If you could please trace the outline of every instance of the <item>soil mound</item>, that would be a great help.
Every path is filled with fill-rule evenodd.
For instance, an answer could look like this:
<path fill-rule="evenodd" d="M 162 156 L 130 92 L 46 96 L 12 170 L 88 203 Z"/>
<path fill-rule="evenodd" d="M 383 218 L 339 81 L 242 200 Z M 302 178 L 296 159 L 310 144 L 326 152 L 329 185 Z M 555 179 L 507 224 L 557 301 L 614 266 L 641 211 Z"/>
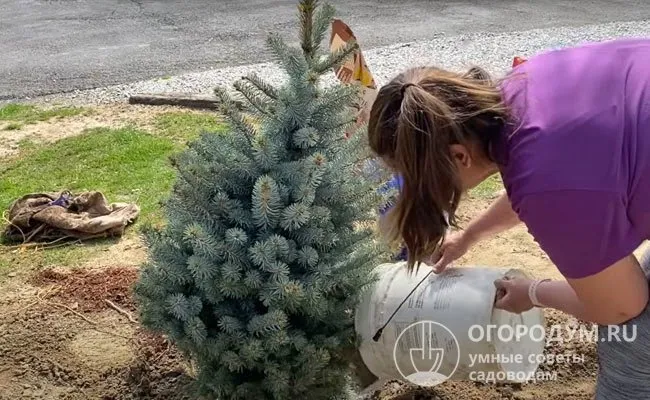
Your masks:
<path fill-rule="evenodd" d="M 54 291 L 50 298 L 60 301 L 68 305 L 76 303 L 80 312 L 96 312 L 110 308 L 106 300 L 110 301 L 124 309 L 135 311 L 135 305 L 130 291 L 137 278 L 137 268 L 111 267 L 98 270 L 77 269 L 66 271 L 59 271 L 52 269 L 47 269 L 40 271 L 32 278 L 30 283 L 42 287 L 53 287 Z"/>

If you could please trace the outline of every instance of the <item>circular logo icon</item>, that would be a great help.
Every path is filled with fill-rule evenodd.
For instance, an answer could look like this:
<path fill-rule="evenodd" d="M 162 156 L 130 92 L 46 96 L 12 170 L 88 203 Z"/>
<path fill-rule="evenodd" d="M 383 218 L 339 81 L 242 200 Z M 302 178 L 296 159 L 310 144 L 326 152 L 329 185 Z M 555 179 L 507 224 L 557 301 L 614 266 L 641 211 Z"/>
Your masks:
<path fill-rule="evenodd" d="M 417 385 L 432 387 L 444 382 L 452 376 L 458 367 L 460 360 L 460 353 L 459 342 L 451 330 L 438 322 L 425 320 L 413 323 L 402 330 L 396 340 L 393 352 L 393 357 L 396 367 L 403 378 L 408 381 Z"/>

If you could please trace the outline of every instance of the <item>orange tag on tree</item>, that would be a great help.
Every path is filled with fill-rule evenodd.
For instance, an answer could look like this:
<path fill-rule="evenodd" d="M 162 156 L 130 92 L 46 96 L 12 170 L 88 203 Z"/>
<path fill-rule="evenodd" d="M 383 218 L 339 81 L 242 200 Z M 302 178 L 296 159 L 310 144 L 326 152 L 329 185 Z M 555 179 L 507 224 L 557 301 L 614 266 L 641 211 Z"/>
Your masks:
<path fill-rule="evenodd" d="M 513 68 L 527 61 L 527 60 L 521 57 L 515 56 L 512 65 Z"/>
<path fill-rule="evenodd" d="M 357 117 L 357 122 L 356 126 L 366 123 L 368 120 L 370 109 L 377 94 L 377 86 L 360 49 L 357 49 L 335 72 L 336 76 L 343 84 L 359 84 L 359 97 L 355 109 Z M 334 19 L 331 26 L 330 51 L 334 52 L 356 38 L 349 26 L 339 19 Z M 352 130 L 346 133 L 347 138 L 354 131 L 354 127 Z"/>

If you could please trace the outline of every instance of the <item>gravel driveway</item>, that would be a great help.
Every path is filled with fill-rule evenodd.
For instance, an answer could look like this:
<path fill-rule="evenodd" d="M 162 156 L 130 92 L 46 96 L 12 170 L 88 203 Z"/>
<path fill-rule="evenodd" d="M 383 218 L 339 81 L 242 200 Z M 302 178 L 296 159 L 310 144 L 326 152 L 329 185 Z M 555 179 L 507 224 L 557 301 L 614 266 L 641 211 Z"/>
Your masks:
<path fill-rule="evenodd" d="M 135 82 L 149 79 L 267 61 L 268 57 L 263 42 L 269 30 L 295 35 L 296 9 L 297 0 L 130 0 L 0 0 L 0 100 L 11 100 Z M 468 1 L 448 0 L 333 0 L 340 18 L 350 24 L 366 51 L 400 43 L 418 42 L 447 43 L 447 38 L 462 34 L 474 38 L 472 43 L 485 43 L 496 33 L 539 28 L 549 29 L 549 34 L 557 28 L 650 18 L 650 2 L 643 0 L 477 0 Z M 426 46 L 421 51 L 445 53 L 445 48 Z M 511 48 L 512 52 L 524 52 L 527 48 Z M 449 41 L 447 45 L 459 47 L 458 41 Z"/>

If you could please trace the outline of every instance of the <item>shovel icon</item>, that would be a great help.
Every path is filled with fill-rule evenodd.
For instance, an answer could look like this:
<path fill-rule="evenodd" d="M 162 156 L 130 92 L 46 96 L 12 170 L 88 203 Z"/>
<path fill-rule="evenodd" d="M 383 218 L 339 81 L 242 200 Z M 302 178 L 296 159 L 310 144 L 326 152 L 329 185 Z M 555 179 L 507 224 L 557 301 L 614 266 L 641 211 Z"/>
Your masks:
<path fill-rule="evenodd" d="M 431 338 L 432 340 L 432 323 L 420 323 L 422 331 L 422 346 L 419 348 L 410 348 L 410 360 L 415 371 L 420 372 L 437 373 L 440 368 L 441 367 L 444 355 L 444 349 L 432 347 Z M 420 371 L 416 365 L 415 359 L 426 360 L 431 361 L 431 368 L 427 371 Z"/>

